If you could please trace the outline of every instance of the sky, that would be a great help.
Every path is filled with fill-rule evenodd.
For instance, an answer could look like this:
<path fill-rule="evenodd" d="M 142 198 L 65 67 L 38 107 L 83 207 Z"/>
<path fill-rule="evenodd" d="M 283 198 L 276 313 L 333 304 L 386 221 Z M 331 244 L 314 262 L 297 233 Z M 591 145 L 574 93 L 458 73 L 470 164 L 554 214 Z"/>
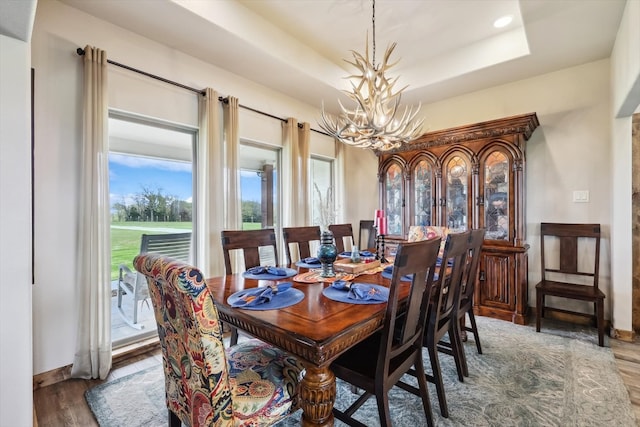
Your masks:
<path fill-rule="evenodd" d="M 128 204 L 133 203 L 135 195 L 141 193 L 144 187 L 153 191 L 159 190 L 163 195 L 175 196 L 181 200 L 192 201 L 192 164 L 187 162 L 167 161 L 134 156 L 110 153 L 109 158 L 110 196 L 111 207 L 115 203 L 120 203 L 124 201 Z M 253 172 L 241 172 L 241 191 L 245 200 L 259 201 L 261 196 L 260 178 Z"/>

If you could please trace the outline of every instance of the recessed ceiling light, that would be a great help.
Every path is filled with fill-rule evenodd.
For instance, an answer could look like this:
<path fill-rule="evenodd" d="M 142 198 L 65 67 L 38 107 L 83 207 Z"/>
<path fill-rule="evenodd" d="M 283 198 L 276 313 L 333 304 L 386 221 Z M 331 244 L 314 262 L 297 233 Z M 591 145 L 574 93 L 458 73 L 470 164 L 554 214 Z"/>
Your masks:
<path fill-rule="evenodd" d="M 513 18 L 512 15 L 508 15 L 499 18 L 495 20 L 493 24 L 495 28 L 502 28 L 508 25 L 512 22 Z"/>

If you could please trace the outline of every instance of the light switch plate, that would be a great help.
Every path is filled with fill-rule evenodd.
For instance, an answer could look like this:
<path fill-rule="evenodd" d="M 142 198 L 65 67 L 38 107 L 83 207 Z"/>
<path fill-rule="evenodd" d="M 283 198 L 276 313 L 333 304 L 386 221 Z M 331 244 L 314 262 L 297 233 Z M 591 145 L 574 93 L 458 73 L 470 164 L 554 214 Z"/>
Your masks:
<path fill-rule="evenodd" d="M 587 190 L 574 190 L 573 193 L 573 202 L 581 203 L 585 203 L 589 202 L 589 191 Z"/>

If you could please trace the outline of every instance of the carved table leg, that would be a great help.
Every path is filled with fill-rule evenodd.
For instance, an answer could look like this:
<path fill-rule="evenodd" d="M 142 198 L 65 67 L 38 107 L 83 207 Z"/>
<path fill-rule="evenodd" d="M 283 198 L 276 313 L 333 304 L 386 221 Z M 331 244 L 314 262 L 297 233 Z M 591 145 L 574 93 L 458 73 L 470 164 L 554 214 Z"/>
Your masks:
<path fill-rule="evenodd" d="M 302 426 L 334 426 L 334 419 L 332 411 L 336 395 L 336 386 L 335 377 L 332 371 L 327 367 L 320 368 L 306 363 L 304 363 L 306 371 L 300 387 L 300 405 L 303 410 L 302 422 Z"/>

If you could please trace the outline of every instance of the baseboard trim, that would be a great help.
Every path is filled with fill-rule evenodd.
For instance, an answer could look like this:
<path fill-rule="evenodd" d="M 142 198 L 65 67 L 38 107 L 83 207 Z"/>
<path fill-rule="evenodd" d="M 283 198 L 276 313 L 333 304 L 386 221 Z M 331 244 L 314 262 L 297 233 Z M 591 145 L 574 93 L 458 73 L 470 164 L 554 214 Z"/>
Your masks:
<path fill-rule="evenodd" d="M 634 342 L 636 337 L 636 335 L 635 331 L 622 330 L 618 329 L 612 328 L 612 338 L 615 338 L 621 341 L 630 342 Z"/>
<path fill-rule="evenodd" d="M 143 341 L 114 350 L 112 354 L 112 365 L 118 364 L 128 359 L 161 347 L 157 336 Z M 72 365 L 67 365 L 55 369 L 38 374 L 33 376 L 33 391 L 51 385 L 70 379 L 71 379 L 71 371 Z"/>

